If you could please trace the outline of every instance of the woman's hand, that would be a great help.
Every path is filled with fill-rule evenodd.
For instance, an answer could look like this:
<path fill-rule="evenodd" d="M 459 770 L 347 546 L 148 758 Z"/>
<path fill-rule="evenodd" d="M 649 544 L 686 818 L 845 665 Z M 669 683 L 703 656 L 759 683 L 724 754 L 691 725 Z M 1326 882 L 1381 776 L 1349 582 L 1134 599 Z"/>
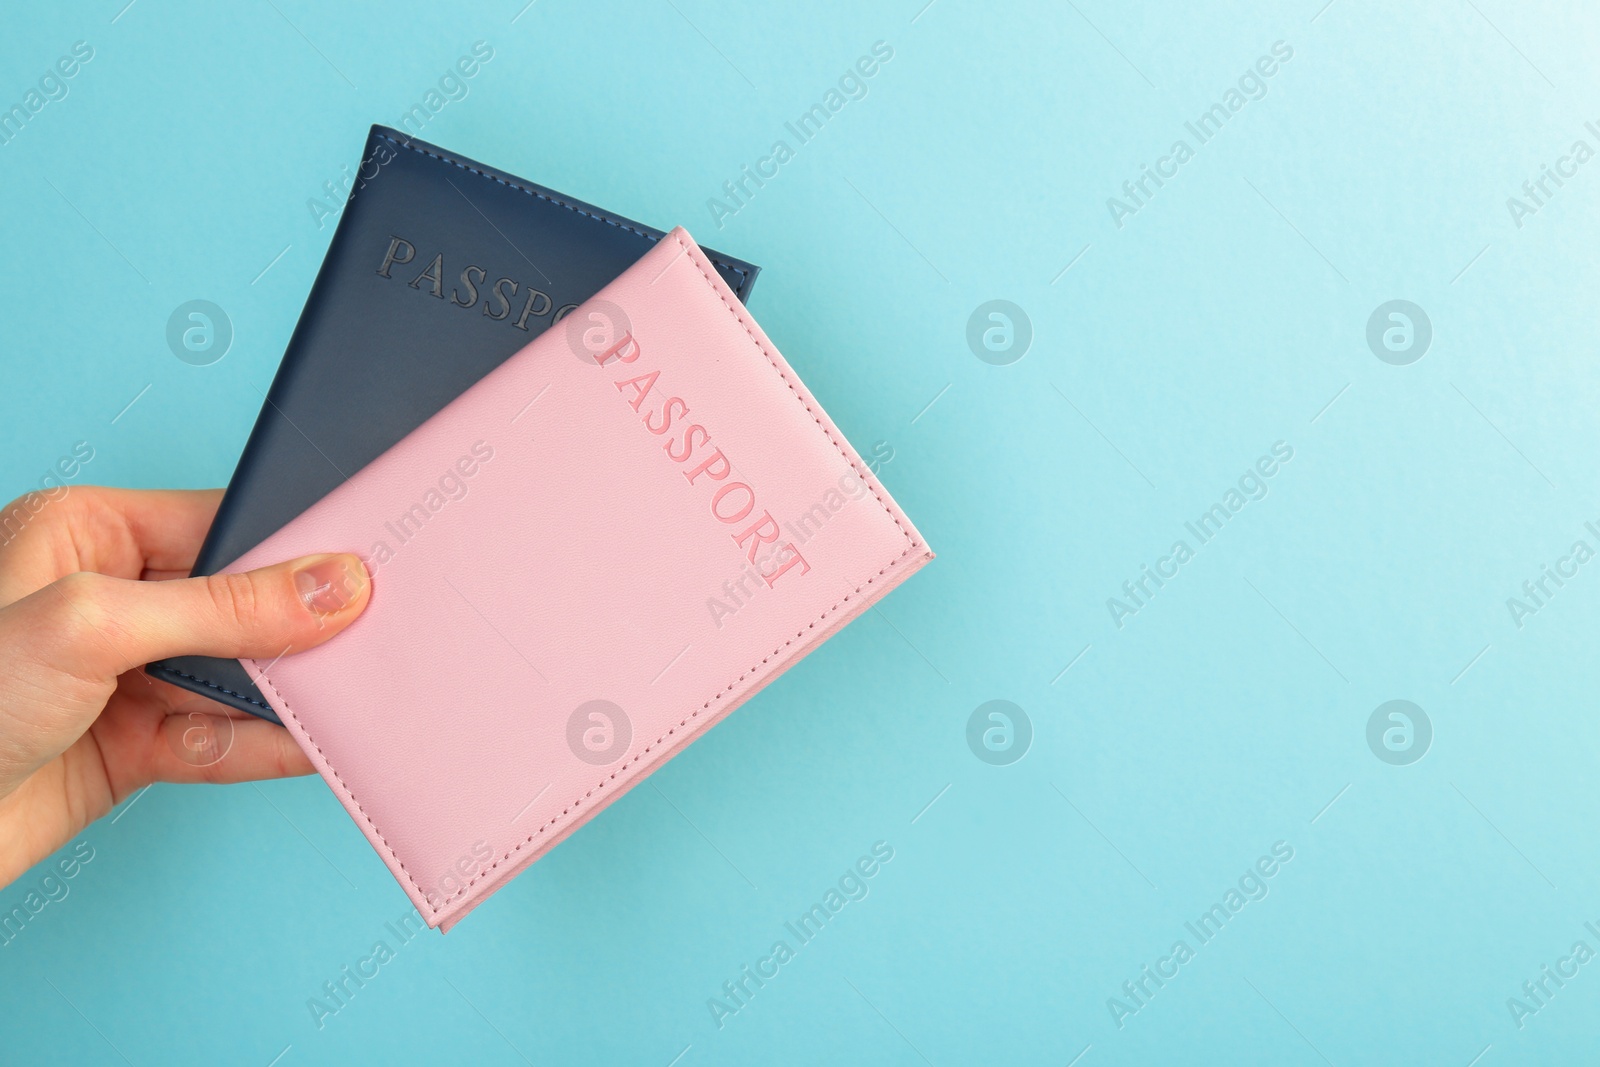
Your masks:
<path fill-rule="evenodd" d="M 359 615 L 368 601 L 370 581 L 358 557 L 346 554 L 307 557 L 246 573 L 186 579 L 221 497 L 221 491 L 142 491 L 73 486 L 56 499 L 33 493 L 0 512 L 0 886 L 8 884 L 126 797 L 151 782 L 232 782 L 310 773 L 312 768 L 285 729 L 145 676 L 142 664 L 180 654 L 272 659 L 325 642 Z"/>

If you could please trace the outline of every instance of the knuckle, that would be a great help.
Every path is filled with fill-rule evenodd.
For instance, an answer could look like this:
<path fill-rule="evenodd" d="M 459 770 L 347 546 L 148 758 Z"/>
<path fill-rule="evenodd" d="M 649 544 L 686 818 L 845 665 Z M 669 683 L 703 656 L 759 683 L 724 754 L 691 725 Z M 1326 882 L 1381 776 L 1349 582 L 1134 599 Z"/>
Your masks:
<path fill-rule="evenodd" d="M 107 632 L 112 622 L 106 601 L 107 587 L 110 579 L 93 572 L 80 571 L 67 575 L 52 584 L 57 594 L 51 607 L 56 626 L 65 640 L 71 644 Z"/>
<path fill-rule="evenodd" d="M 118 580 L 91 572 L 75 572 L 56 580 L 38 593 L 40 611 L 33 617 L 34 627 L 23 642 L 40 664 L 50 666 L 81 681 L 99 684 L 106 680 L 100 673 L 110 662 L 119 674 L 138 659 L 129 655 L 130 637 L 116 611 L 116 599 L 111 588 Z"/>

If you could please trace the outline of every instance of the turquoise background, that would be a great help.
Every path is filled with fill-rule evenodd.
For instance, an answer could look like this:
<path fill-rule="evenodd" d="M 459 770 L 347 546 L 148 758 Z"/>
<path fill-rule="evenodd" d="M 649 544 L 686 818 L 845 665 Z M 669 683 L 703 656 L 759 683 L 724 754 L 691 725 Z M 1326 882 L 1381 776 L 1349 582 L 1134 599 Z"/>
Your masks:
<path fill-rule="evenodd" d="M 1575 1062 L 1600 1040 L 1600 963 L 1590 962 L 1519 1025 L 1507 1002 L 1600 924 L 1596 701 L 1600 564 L 1588 564 L 1519 629 L 1506 603 L 1600 520 L 1595 438 L 1598 160 L 1517 225 L 1506 203 L 1600 119 L 1597 12 L 1582 4 L 1502 0 L 973 4 L 959 0 L 734 6 L 693 1 L 410 4 L 96 2 L 9 6 L 0 19 L 0 107 L 9 107 L 80 39 L 95 56 L 0 152 L 1 496 L 20 495 L 79 440 L 95 448 L 84 479 L 134 487 L 226 484 L 330 237 L 306 205 L 357 160 L 370 122 L 394 124 L 479 39 L 495 56 L 419 133 L 426 140 L 762 264 L 751 308 L 852 441 L 894 449 L 881 475 L 940 559 L 444 936 L 393 937 L 407 901 L 321 780 L 150 789 L 83 835 L 95 857 L 0 953 L 0 1060 L 18 1063 L 616 1063 L 1483 1064 Z M 895 858 L 737 1014 L 716 1025 L 708 1003 L 880 840 Z M 894 59 L 719 230 L 707 204 L 881 39 Z M 1294 457 L 1120 629 L 1106 606 L 1280 440 Z M 167 316 L 191 298 L 225 307 L 237 336 L 220 363 L 188 366 L 166 347 Z M 1015 701 L 1033 726 L 1025 758 L 996 767 L 968 750 L 967 718 L 989 699 Z M 1420 361 L 1391 366 L 1367 347 L 1367 318 L 1392 298 L 1421 305 L 1434 335 Z M 967 318 L 993 298 L 1020 305 L 1034 333 L 1023 359 L 991 366 L 968 349 Z M 1393 698 L 1420 705 L 1434 733 L 1420 761 L 1393 766 L 1367 745 L 1368 717 Z M 1184 129 L 1280 40 L 1294 53 L 1208 144 Z M 1186 930 L 1279 841 L 1294 854 L 1207 945 Z M 1181 137 L 1195 155 L 1119 229 L 1106 202 Z M 382 938 L 395 957 L 319 1028 L 306 1003 Z M 1110 1000 L 1182 938 L 1195 956 L 1121 1024 Z M 42 867 L 0 892 L 4 911 L 40 882 Z"/>

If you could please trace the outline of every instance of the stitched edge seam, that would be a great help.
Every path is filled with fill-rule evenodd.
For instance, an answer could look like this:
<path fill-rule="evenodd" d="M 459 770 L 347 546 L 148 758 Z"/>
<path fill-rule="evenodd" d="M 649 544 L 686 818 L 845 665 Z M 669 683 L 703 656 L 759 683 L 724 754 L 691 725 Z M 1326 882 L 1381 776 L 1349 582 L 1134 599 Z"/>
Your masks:
<path fill-rule="evenodd" d="M 229 696 L 237 698 L 275 714 L 276 710 L 267 703 L 241 693 L 236 692 L 204 678 L 163 665 L 153 665 L 156 671 L 181 677 L 219 691 Z"/>
<path fill-rule="evenodd" d="M 767 359 L 769 364 L 803 407 L 849 467 L 860 477 L 865 473 L 844 447 L 833 435 L 806 398 L 802 395 L 774 356 L 773 352 L 753 327 L 753 323 L 742 305 L 735 306 L 718 290 L 713 278 L 695 258 L 689 246 L 673 234 L 674 239 L 684 252 L 690 252 L 690 258 L 712 291 L 721 301 L 730 314 L 744 327 L 746 334 Z M 913 547 L 917 542 L 906 529 L 895 512 L 882 497 L 875 477 L 869 475 L 861 480 L 873 487 L 873 496 Z"/>
<path fill-rule="evenodd" d="M 399 141 L 386 134 L 378 134 L 379 137 L 397 146 L 440 161 L 543 200 L 583 216 L 592 218 L 649 240 L 653 244 L 659 242 L 662 237 L 644 231 L 622 220 L 610 217 L 604 214 L 578 207 L 546 192 L 494 175 L 463 161 L 418 147 L 412 143 Z M 741 288 L 748 283 L 748 269 L 719 259 L 714 261 L 739 275 Z"/>
<path fill-rule="evenodd" d="M 317 742 L 264 672 L 260 673 L 256 684 L 267 687 L 283 704 L 283 713 L 294 721 L 337 781 L 339 788 L 380 841 L 385 852 L 405 875 L 433 918 L 439 916 L 495 870 L 612 783 L 789 646 L 815 628 L 893 568 L 901 564 L 924 545 L 908 531 L 878 491 L 875 478 L 863 479 L 874 486 L 873 495 L 908 542 L 905 551 L 822 613 L 817 618 L 750 667 L 588 791 L 578 797 L 502 855 L 435 908 L 428 900 L 428 896 L 371 818 Z M 769 348 L 754 331 L 745 314 L 730 304 L 697 260 L 694 265 L 729 312 L 733 315 L 785 384 L 851 468 L 860 476 L 861 470 L 774 359 Z M 684 252 L 690 247 L 674 237 Z"/>

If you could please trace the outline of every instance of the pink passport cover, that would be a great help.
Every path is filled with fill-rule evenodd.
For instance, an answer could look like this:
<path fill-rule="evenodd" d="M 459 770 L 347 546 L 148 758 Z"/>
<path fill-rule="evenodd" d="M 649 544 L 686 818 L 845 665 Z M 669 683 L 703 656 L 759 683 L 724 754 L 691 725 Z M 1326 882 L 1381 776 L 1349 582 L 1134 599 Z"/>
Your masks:
<path fill-rule="evenodd" d="M 374 583 L 369 608 L 345 633 L 319 648 L 245 666 L 427 921 L 444 930 L 931 558 L 931 550 L 681 227 L 623 275 L 309 510 L 227 569 L 233 572 L 312 552 L 351 551 L 365 559 Z"/>

